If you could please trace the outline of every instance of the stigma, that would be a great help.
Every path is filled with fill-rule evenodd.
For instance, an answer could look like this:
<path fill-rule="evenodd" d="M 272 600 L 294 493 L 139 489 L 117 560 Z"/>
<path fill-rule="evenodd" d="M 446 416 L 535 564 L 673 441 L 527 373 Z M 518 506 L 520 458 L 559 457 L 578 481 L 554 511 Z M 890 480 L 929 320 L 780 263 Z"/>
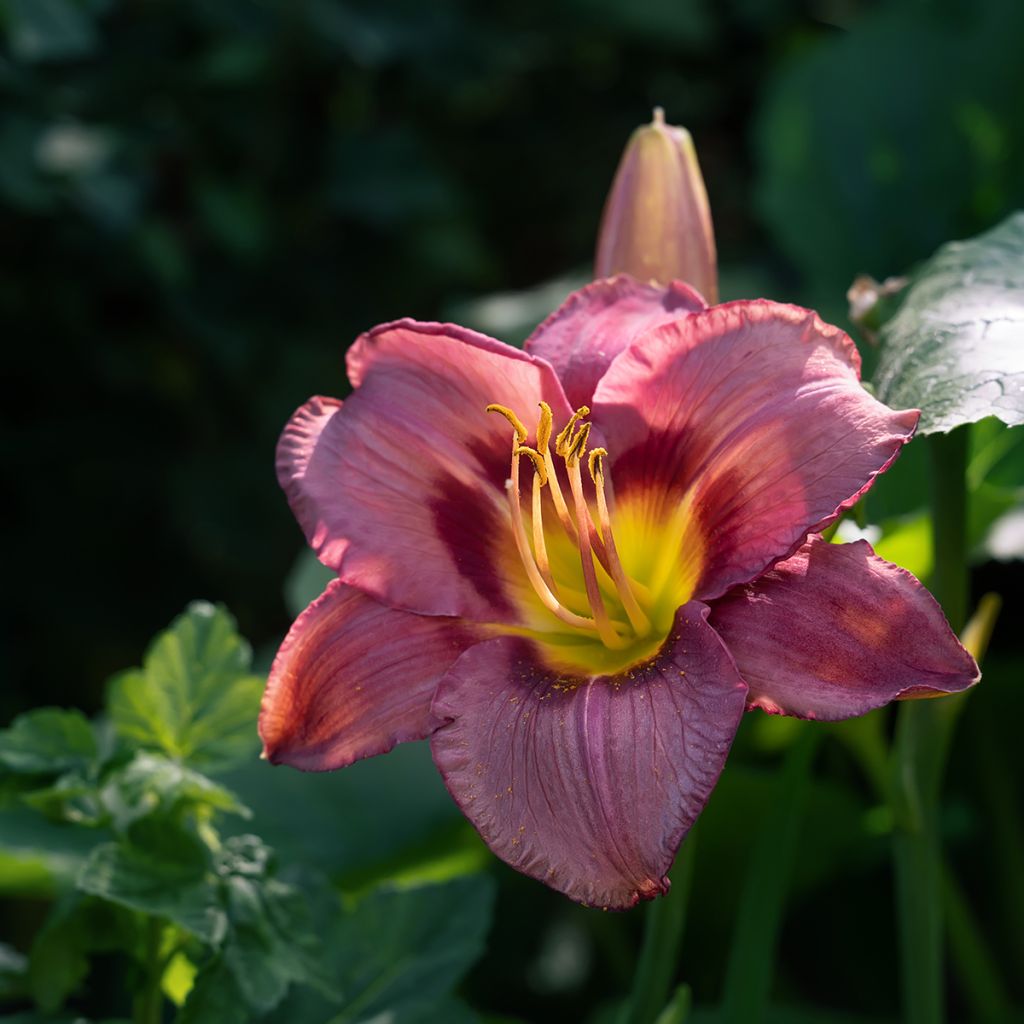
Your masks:
<path fill-rule="evenodd" d="M 626 574 L 617 550 L 612 525 L 613 502 L 610 482 L 605 467 L 608 452 L 603 447 L 588 448 L 591 429 L 588 406 L 578 408 L 555 436 L 551 406 L 541 401 L 532 446 L 528 444 L 530 432 L 514 410 L 499 404 L 488 405 L 486 410 L 503 416 L 512 428 L 510 471 L 506 486 L 514 542 L 530 586 L 544 608 L 564 626 L 584 637 L 595 639 L 610 650 L 623 650 L 651 633 L 651 619 L 642 604 L 648 590 Z M 572 545 L 578 555 L 579 569 L 556 578 L 549 555 L 549 526 L 559 539 Z M 532 470 L 529 528 L 523 508 L 521 470 Z M 550 500 L 545 524 L 545 489 Z M 587 481 L 580 468 L 586 465 Z"/>

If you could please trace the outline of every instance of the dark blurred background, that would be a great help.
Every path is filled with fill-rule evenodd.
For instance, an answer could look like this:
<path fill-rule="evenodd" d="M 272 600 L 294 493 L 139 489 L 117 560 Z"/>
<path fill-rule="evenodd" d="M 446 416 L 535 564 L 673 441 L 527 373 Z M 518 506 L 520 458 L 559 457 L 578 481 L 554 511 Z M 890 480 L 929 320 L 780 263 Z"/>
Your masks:
<path fill-rule="evenodd" d="M 871 3 L 860 0 L 519 0 L 486 4 L 453 0 L 0 0 L 4 45 L 0 58 L 0 313 L 4 342 L 4 628 L 7 638 L 0 718 L 40 701 L 94 705 L 106 676 L 137 659 L 146 640 L 196 595 L 225 601 L 257 644 L 271 641 L 288 626 L 280 585 L 303 544 L 272 474 L 274 441 L 291 410 L 313 393 L 343 394 L 342 352 L 361 329 L 400 316 L 473 319 L 473 299 L 587 271 L 603 199 L 626 136 L 659 103 L 696 138 L 713 208 L 727 297 L 760 294 L 810 304 L 844 323 L 843 292 L 856 272 L 898 273 L 948 238 L 974 233 L 1024 201 L 1022 5 L 1014 0 Z"/>
<path fill-rule="evenodd" d="M 3 660 L 0 724 L 27 707 L 54 702 L 96 710 L 108 675 L 139 660 L 148 639 L 196 596 L 226 602 L 265 659 L 290 622 L 282 587 L 304 545 L 273 476 L 274 442 L 289 413 L 312 393 L 344 395 L 343 351 L 362 329 L 398 316 L 462 320 L 515 340 L 588 273 L 601 207 L 627 134 L 658 104 L 694 134 L 711 198 L 726 298 L 763 295 L 813 306 L 849 330 L 844 292 L 856 273 L 900 274 L 948 239 L 978 233 L 1024 203 L 1024 5 L 1017 0 L 422 0 L 0 0 L 0 321 L 3 327 Z M 782 944 L 778 995 L 883 1019 L 898 1005 L 886 821 L 836 744 L 825 750 Z M 641 920 L 596 915 L 500 868 L 499 921 L 471 997 L 530 1020 L 565 1021 L 628 987 Z M 989 686 L 972 701 L 953 760 L 945 826 L 961 879 L 1019 999 L 1022 932 L 996 914 L 1015 878 L 1006 851 L 1022 850 L 1013 726 L 1021 658 L 1012 628 L 997 632 Z M 699 1000 L 716 999 L 749 836 L 767 812 L 782 725 L 751 715 L 707 815 L 685 963 Z M 349 816 L 370 839 L 346 870 L 372 863 L 381 806 L 413 800 L 407 781 L 359 795 L 359 765 L 337 781 L 310 779 L 301 794 L 282 772 L 242 793 L 269 811 L 260 828 L 285 847 L 291 814 L 329 821 L 343 789 Z M 981 554 L 973 588 L 1002 590 L 1010 624 L 1020 615 L 1019 569 Z M 465 830 L 436 782 L 431 793 L 447 829 Z M 337 844 L 318 855 L 311 839 L 307 859 L 340 872 Z M 401 775 L 405 748 L 381 762 Z"/>

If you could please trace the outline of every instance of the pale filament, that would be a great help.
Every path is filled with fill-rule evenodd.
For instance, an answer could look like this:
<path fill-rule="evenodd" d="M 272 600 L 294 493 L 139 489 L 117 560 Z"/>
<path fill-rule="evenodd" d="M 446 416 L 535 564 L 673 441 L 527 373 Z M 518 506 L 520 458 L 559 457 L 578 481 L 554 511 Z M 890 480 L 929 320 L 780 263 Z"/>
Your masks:
<path fill-rule="evenodd" d="M 620 648 L 626 645 L 615 632 L 609 620 L 598 584 L 593 554 L 590 541 L 589 512 L 583 492 L 579 468 L 579 454 L 585 447 L 589 427 L 587 423 L 580 430 L 566 456 L 566 465 L 574 501 L 578 528 L 578 544 L 587 595 L 602 643 L 610 649 Z"/>
<path fill-rule="evenodd" d="M 542 492 L 543 484 L 540 471 L 534 473 L 532 488 L 532 526 L 534 545 L 534 552 L 540 573 L 554 595 L 558 597 L 558 590 L 550 570 L 543 527 L 542 510 Z"/>
<path fill-rule="evenodd" d="M 643 636 L 650 632 L 651 626 L 650 620 L 640 607 L 633 591 L 633 583 L 625 573 L 618 555 L 612 530 L 605 487 L 602 459 L 608 452 L 602 448 L 594 448 L 589 455 L 588 468 L 594 484 L 597 498 L 599 527 L 608 557 L 608 568 L 627 615 L 637 635 Z"/>
<path fill-rule="evenodd" d="M 604 646 L 619 650 L 631 642 L 616 630 L 631 630 L 638 638 L 650 633 L 651 622 L 638 603 L 634 589 L 645 592 L 625 574 L 615 545 L 600 458 L 607 452 L 595 448 L 588 462 L 595 488 L 600 529 L 595 525 L 584 493 L 579 464 L 585 453 L 591 424 L 579 422 L 590 413 L 585 406 L 576 411 L 555 440 L 555 452 L 564 459 L 573 501 L 572 514 L 560 489 L 550 448 L 552 417 L 550 408 L 542 402 L 535 449 L 526 446 L 527 432 L 519 418 L 505 406 L 489 405 L 488 410 L 502 414 L 513 428 L 511 477 L 506 484 L 515 542 L 532 588 L 546 608 L 568 625 L 597 634 Z M 562 525 L 579 550 L 587 600 L 594 618 L 577 615 L 562 604 L 550 565 L 543 526 L 543 486 L 549 485 L 555 510 Z M 609 619 L 597 576 L 597 562 L 605 568 L 622 603 L 630 625 Z M 527 456 L 534 466 L 531 509 L 532 549 L 523 519 L 519 481 L 520 459 Z M 584 595 L 570 588 L 568 592 L 581 600 Z"/>
<path fill-rule="evenodd" d="M 542 602 L 550 611 L 567 624 L 576 628 L 593 631 L 597 628 L 595 621 L 575 614 L 563 606 L 552 592 L 541 574 L 529 545 L 523 521 L 519 485 L 519 468 L 520 450 L 517 440 L 513 438 L 511 478 L 506 481 L 506 492 L 508 496 L 513 527 L 513 533 L 519 554 L 527 573 L 531 585 Z"/>
<path fill-rule="evenodd" d="M 559 483 L 555 463 L 549 447 L 552 427 L 552 413 L 547 403 L 542 401 L 539 405 L 541 409 L 541 416 L 537 431 L 537 450 L 544 460 L 552 498 L 559 520 L 572 541 L 577 542 L 578 533 L 574 514 L 569 509 Z M 583 406 L 574 413 L 567 426 L 559 434 L 555 440 L 555 453 L 564 457 L 566 439 L 580 418 L 589 414 L 589 407 Z M 599 561 L 607 569 L 606 553 L 600 535 L 588 516 L 591 546 Z"/>
<path fill-rule="evenodd" d="M 558 480 L 556 468 L 549 446 L 552 427 L 552 413 L 549 404 L 543 401 L 539 403 L 541 416 L 537 431 L 537 449 L 544 460 L 552 499 L 559 519 L 564 529 L 575 542 L 576 539 L 576 526 L 561 490 Z"/>

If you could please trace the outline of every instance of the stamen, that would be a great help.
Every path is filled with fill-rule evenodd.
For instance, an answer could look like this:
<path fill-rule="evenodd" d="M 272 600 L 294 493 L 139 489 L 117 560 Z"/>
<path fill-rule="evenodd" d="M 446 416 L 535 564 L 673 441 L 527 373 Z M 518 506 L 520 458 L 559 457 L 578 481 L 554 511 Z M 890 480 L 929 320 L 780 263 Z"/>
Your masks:
<path fill-rule="evenodd" d="M 551 495 L 561 524 L 573 541 L 578 543 L 577 525 L 559 485 L 555 464 L 547 445 L 550 438 L 551 428 L 551 411 L 547 403 L 541 401 L 541 420 L 538 426 L 538 449 L 544 457 L 547 468 Z M 583 406 L 575 412 L 566 426 L 555 439 L 557 454 L 568 459 L 571 451 L 579 443 L 585 446 L 590 430 L 590 424 L 586 425 L 586 432 L 581 439 L 580 434 L 584 431 L 581 425 L 570 439 L 569 435 L 579 419 L 589 414 L 589 407 Z M 587 519 L 591 547 L 602 566 L 607 567 L 607 557 L 602 539 L 588 515 Z"/>
<path fill-rule="evenodd" d="M 540 487 L 543 487 L 547 481 L 548 474 L 544 459 L 538 452 L 527 446 L 519 445 L 516 449 L 515 455 L 524 455 L 529 457 L 533 463 L 536 473 L 536 479 L 539 480 Z"/>
<path fill-rule="evenodd" d="M 555 450 L 558 455 L 566 457 L 568 451 L 570 438 L 577 423 L 582 419 L 590 415 L 590 411 L 588 406 L 582 406 L 574 412 L 567 424 L 559 434 L 555 437 Z"/>
<path fill-rule="evenodd" d="M 640 607 L 633 591 L 632 582 L 625 572 L 618 555 L 613 533 L 606 495 L 602 459 L 608 452 L 602 448 L 595 448 L 589 453 L 588 468 L 596 490 L 600 529 L 608 559 L 607 567 L 631 624 L 638 636 L 645 636 L 650 632 L 651 626 L 650 620 Z"/>
<path fill-rule="evenodd" d="M 502 415 L 512 428 L 511 475 L 506 484 L 514 540 L 528 579 L 543 606 L 565 624 L 598 636 L 605 647 L 620 650 L 651 631 L 651 622 L 637 601 L 647 590 L 627 577 L 615 547 L 603 468 L 604 448 L 595 448 L 586 462 L 596 491 L 598 527 L 584 493 L 580 464 L 587 451 L 592 424 L 583 421 L 590 410 L 581 405 L 554 439 L 555 452 L 562 457 L 573 500 L 572 514 L 561 490 L 551 450 L 553 416 L 549 404 L 540 401 L 540 415 L 536 432 L 536 449 L 525 444 L 529 432 L 513 410 L 496 402 L 487 406 L 487 411 Z M 543 519 L 543 488 L 548 485 L 559 520 L 579 552 L 585 593 L 570 587 L 561 593 L 551 570 Z M 525 523 L 520 488 L 520 463 L 524 456 L 533 463 L 531 518 L 532 546 Z M 610 618 L 601 589 L 612 582 L 628 622 Z M 577 607 L 585 600 L 590 607 L 593 618 L 577 614 L 561 602 L 567 598 Z M 598 564 L 609 573 L 602 583 L 598 578 Z"/>
<path fill-rule="evenodd" d="M 537 449 L 545 461 L 551 496 L 560 522 L 567 533 L 575 542 L 576 539 L 576 528 L 558 481 L 556 468 L 549 447 L 552 429 L 552 413 L 549 405 L 543 401 L 539 403 L 541 415 L 537 430 Z"/>
<path fill-rule="evenodd" d="M 543 457 L 536 451 L 526 446 L 517 446 L 514 455 L 526 455 L 532 460 L 535 470 L 532 487 L 532 503 L 531 516 L 533 539 L 533 549 L 539 572 L 554 596 L 558 598 L 558 589 L 550 569 L 543 526 L 542 490 L 548 478 L 547 470 Z"/>
<path fill-rule="evenodd" d="M 543 452 L 547 449 L 551 437 L 553 422 L 553 417 L 551 409 L 547 402 L 542 401 L 538 404 L 541 410 L 541 415 L 537 430 L 537 445 L 538 451 Z"/>
<path fill-rule="evenodd" d="M 506 481 L 506 491 L 509 503 L 515 543 L 530 583 L 542 604 L 557 617 L 570 626 L 592 632 L 599 629 L 595 620 L 579 616 L 565 608 L 553 593 L 541 574 L 528 541 L 524 527 L 519 486 L 520 446 L 514 438 L 512 448 L 511 478 Z M 505 414 L 500 406 L 493 410 Z M 505 416 L 515 427 L 512 418 Z"/>
<path fill-rule="evenodd" d="M 542 506 L 542 495 L 543 481 L 539 472 L 534 474 L 532 494 L 532 527 L 535 557 L 542 577 L 548 585 L 552 593 L 556 598 L 560 596 L 550 568 L 543 525 Z"/>
<path fill-rule="evenodd" d="M 575 436 L 566 456 L 566 465 L 575 505 L 581 562 L 587 596 L 601 641 L 610 649 L 622 649 L 627 643 L 615 632 L 607 613 L 597 579 L 593 552 L 590 535 L 590 515 L 583 491 L 579 465 L 579 459 L 585 447 L 590 425 L 585 423 Z"/>
<path fill-rule="evenodd" d="M 526 428 L 518 417 L 512 410 L 505 406 L 495 403 L 486 406 L 486 411 L 500 414 L 509 422 L 515 432 L 517 442 L 520 446 L 527 440 L 528 434 Z"/>
<path fill-rule="evenodd" d="M 587 423 L 581 425 L 567 446 L 567 452 L 565 456 L 567 461 L 578 461 L 586 449 L 586 445 L 591 429 L 591 424 Z"/>

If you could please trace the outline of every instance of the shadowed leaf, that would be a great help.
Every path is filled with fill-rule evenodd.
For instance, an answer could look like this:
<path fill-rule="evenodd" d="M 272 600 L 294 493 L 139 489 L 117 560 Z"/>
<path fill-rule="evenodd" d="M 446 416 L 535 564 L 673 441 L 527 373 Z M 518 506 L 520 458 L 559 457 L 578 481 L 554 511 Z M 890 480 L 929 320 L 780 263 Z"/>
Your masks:
<path fill-rule="evenodd" d="M 920 434 L 947 432 L 959 426 L 993 416 L 1012 426 L 1024 423 L 1024 212 L 1018 212 L 992 230 L 972 240 L 947 244 L 917 273 L 897 314 L 882 328 L 882 353 L 874 382 L 879 399 L 896 408 L 921 408 Z"/>

